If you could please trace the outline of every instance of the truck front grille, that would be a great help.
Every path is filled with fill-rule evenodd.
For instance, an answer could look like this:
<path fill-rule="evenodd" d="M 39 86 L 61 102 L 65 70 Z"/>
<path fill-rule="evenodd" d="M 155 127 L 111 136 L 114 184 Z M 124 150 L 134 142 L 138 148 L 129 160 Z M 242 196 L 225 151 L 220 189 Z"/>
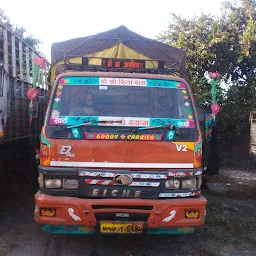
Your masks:
<path fill-rule="evenodd" d="M 105 212 L 101 212 L 99 213 L 95 213 L 96 220 L 99 221 L 109 220 L 110 221 L 116 221 L 120 220 L 127 221 L 147 221 L 149 217 L 149 214 L 147 213 L 127 213 L 128 215 L 128 217 L 119 217 L 115 214 L 117 213 Z"/>
<path fill-rule="evenodd" d="M 95 209 L 127 209 L 144 210 L 152 210 L 153 208 L 153 206 L 137 206 L 121 205 L 92 205 L 92 208 Z"/>

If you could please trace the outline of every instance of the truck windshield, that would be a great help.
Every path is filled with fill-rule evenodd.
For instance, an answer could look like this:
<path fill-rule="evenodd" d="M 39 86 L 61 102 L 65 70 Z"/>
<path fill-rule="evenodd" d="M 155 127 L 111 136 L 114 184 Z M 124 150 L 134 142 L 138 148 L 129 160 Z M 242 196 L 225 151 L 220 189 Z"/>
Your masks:
<path fill-rule="evenodd" d="M 171 81 L 170 86 L 166 88 L 161 86 L 145 86 L 117 85 L 85 84 L 79 84 L 78 82 L 73 84 L 66 84 L 61 81 L 58 86 L 53 99 L 53 104 L 50 117 L 50 124 L 79 124 L 78 120 L 91 122 L 95 118 L 106 118 L 106 120 L 127 118 L 142 121 L 137 123 L 137 126 L 164 125 L 169 123 L 165 120 L 175 120 L 185 123 L 190 127 L 194 122 L 194 117 L 192 105 L 190 97 L 185 85 L 179 86 L 181 82 Z M 179 125 L 176 127 L 183 127 Z"/>

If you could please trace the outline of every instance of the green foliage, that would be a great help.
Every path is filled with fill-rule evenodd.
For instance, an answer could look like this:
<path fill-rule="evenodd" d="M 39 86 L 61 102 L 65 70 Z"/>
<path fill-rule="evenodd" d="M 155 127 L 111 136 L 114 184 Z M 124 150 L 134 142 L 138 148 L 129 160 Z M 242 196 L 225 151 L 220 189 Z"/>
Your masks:
<path fill-rule="evenodd" d="M 212 102 L 211 85 L 208 83 L 206 78 L 204 77 L 198 81 L 197 88 L 196 101 L 197 99 L 198 103 L 206 101 L 207 102 L 210 104 Z M 216 90 L 216 94 L 217 102 L 221 104 L 223 101 L 224 92 L 220 85 L 218 83 Z"/>
<path fill-rule="evenodd" d="M 221 75 L 225 74 L 227 78 L 236 79 L 243 76 L 245 69 L 249 69 L 253 72 L 250 61 L 254 58 L 256 43 L 256 5 L 254 0 L 242 0 L 241 6 L 232 2 L 224 2 L 222 9 L 222 15 L 218 17 L 204 14 L 188 19 L 172 14 L 172 18 L 167 31 L 159 35 L 158 39 L 173 46 L 185 49 L 187 54 L 187 63 L 188 77 L 195 91 L 198 80 L 202 77 L 205 71 L 218 71 Z"/>
<path fill-rule="evenodd" d="M 227 84 L 227 90 L 222 90 L 218 85 L 217 90 L 217 101 L 222 108 L 217 118 L 218 125 L 222 142 L 227 143 L 235 143 L 241 134 L 249 133 L 249 112 L 256 109 L 256 14 L 256 4 L 255 0 L 242 0 L 238 1 L 228 1 L 223 3 L 221 11 L 221 15 L 217 17 L 202 13 L 198 16 L 191 18 L 184 18 L 171 13 L 171 20 L 167 30 L 159 35 L 158 40 L 169 44 L 175 47 L 186 49 L 187 59 L 186 65 L 187 71 L 187 78 L 198 101 L 206 100 L 210 103 L 211 88 L 204 77 L 205 71 L 213 72 L 216 71 L 222 76 Z"/>
<path fill-rule="evenodd" d="M 35 50 L 38 50 L 41 43 L 41 42 L 39 39 L 35 38 L 31 35 L 27 36 L 25 36 L 25 34 L 27 31 L 28 30 L 24 27 L 19 27 L 18 25 L 14 25 L 12 24 L 10 19 L 2 9 L 0 7 L 0 22 L 4 24 L 9 29 L 13 31 L 17 36 L 21 38 L 31 47 Z"/>
<path fill-rule="evenodd" d="M 221 136 L 224 141 L 231 142 L 235 143 L 240 136 L 244 134 L 248 134 L 249 130 L 249 123 L 248 125 L 249 117 L 249 111 L 256 109 L 256 103 L 255 99 L 256 93 L 256 81 L 254 77 L 254 79 L 250 78 L 247 84 L 235 84 L 230 87 L 227 93 L 226 98 L 221 111 L 218 117 L 218 123 L 219 129 Z"/>

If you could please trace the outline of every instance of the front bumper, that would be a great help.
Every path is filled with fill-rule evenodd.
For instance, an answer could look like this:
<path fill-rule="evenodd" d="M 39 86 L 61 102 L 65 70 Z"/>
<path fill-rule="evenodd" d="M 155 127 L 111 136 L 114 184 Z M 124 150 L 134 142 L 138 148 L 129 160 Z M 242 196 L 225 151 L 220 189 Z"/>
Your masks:
<path fill-rule="evenodd" d="M 195 226 L 200 226 L 204 224 L 204 222 L 206 211 L 206 200 L 202 195 L 198 198 L 167 199 L 161 200 L 135 199 L 85 199 L 73 197 L 65 197 L 48 195 L 37 192 L 35 196 L 35 201 L 36 201 L 34 218 L 37 223 L 43 226 L 44 230 L 52 233 L 71 234 L 90 234 L 97 233 L 99 229 L 99 222 L 105 219 L 97 217 L 103 214 L 109 215 L 119 213 L 124 213 L 137 216 L 137 221 L 141 221 L 138 216 L 144 216 L 142 221 L 145 221 L 145 232 L 153 234 L 159 233 L 166 234 L 192 233 Z M 50 217 L 40 216 L 40 208 L 56 209 L 56 217 Z M 194 219 L 186 218 L 185 213 L 186 210 L 194 210 L 199 211 L 199 217 Z"/>

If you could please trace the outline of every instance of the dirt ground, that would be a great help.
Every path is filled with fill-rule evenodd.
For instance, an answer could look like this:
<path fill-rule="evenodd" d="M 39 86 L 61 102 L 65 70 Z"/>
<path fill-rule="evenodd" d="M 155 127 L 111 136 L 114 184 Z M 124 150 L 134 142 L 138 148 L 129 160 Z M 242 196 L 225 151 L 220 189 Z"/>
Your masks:
<path fill-rule="evenodd" d="M 131 236 L 112 236 L 53 235 L 45 233 L 35 223 L 33 219 L 33 213 L 34 207 L 33 196 L 37 189 L 36 178 L 37 175 L 36 168 L 30 169 L 26 163 L 26 159 L 23 159 L 23 166 L 15 167 L 13 161 L 8 166 L 10 174 L 8 188 L 1 187 L 0 235 L 0 256 L 63 256 L 71 255 L 74 256 L 80 255 L 87 256 L 91 255 L 132 256 L 137 256 L 141 255 L 154 256 L 180 255 L 184 256 L 201 255 L 218 256 L 227 255 L 236 256 L 245 255 L 249 256 L 256 255 L 256 169 L 248 171 L 240 169 L 228 169 L 223 168 L 218 176 L 209 178 L 209 190 L 205 191 L 204 194 L 208 201 L 206 223 L 204 227 L 196 229 L 195 233 L 191 235 L 155 235 L 147 236 L 143 235 Z M 24 173 L 30 173 L 25 177 Z"/>

